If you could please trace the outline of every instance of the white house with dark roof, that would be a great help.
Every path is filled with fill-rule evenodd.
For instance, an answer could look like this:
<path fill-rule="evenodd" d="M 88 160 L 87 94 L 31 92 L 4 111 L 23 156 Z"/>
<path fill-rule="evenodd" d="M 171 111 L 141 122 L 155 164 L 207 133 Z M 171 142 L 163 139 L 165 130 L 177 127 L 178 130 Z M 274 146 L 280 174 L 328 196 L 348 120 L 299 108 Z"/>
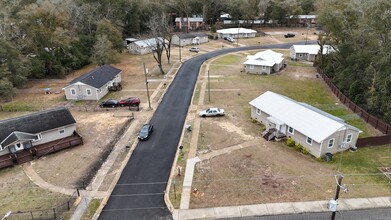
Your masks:
<path fill-rule="evenodd" d="M 150 39 L 138 40 L 133 42 L 128 45 L 128 49 L 129 53 L 133 54 L 142 55 L 150 53 L 156 48 L 158 43 L 162 44 L 163 42 L 163 38 L 148 38 Z"/>
<path fill-rule="evenodd" d="M 76 122 L 69 110 L 63 107 L 52 109 L 31 114 L 8 119 L 0 121 L 0 168 L 2 168 L 29 161 L 40 156 L 74 146 L 78 145 L 83 143 L 81 138 L 76 132 Z"/>
<path fill-rule="evenodd" d="M 110 88 L 120 85 L 121 81 L 121 76 L 122 70 L 118 69 L 107 64 L 102 66 L 78 77 L 70 82 L 67 86 L 63 88 L 67 100 L 98 100 L 105 96 L 109 92 Z"/>
<path fill-rule="evenodd" d="M 172 37 L 172 41 L 170 42 L 174 45 L 180 46 L 193 45 L 198 45 L 203 43 L 207 43 L 209 41 L 208 36 L 208 35 L 202 32 L 196 32 L 192 33 L 188 33 L 174 34 Z"/>
<path fill-rule="evenodd" d="M 278 72 L 279 71 L 284 67 L 285 61 L 283 54 L 275 52 L 269 49 L 261 52 L 259 52 L 254 55 L 247 56 L 247 60 L 243 63 L 245 70 L 246 73 L 259 74 L 270 74 L 274 72 Z"/>
<path fill-rule="evenodd" d="M 301 60 L 308 61 L 312 62 L 315 61 L 316 56 L 318 55 L 320 50 L 320 46 L 318 45 L 292 45 L 290 49 L 290 56 L 292 60 Z M 324 44 L 322 53 L 324 54 L 328 54 L 335 51 L 330 45 L 325 45 Z"/>
<path fill-rule="evenodd" d="M 298 102 L 287 97 L 270 91 L 268 91 L 250 102 L 251 108 L 251 117 L 266 126 L 266 130 L 264 136 L 269 140 L 275 137 L 279 138 L 290 137 L 297 143 L 299 143 L 309 151 L 314 157 L 321 157 L 327 153 L 334 154 L 355 147 L 359 135 L 362 131 L 344 122 L 344 120 L 329 114 L 305 103 Z"/>

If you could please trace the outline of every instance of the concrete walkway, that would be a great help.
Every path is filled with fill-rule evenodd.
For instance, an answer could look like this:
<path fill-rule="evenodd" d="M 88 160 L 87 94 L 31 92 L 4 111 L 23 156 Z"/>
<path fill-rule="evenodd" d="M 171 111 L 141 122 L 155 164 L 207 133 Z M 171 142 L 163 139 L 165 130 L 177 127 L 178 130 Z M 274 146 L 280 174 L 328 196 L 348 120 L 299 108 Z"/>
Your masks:
<path fill-rule="evenodd" d="M 327 205 L 329 201 L 307 201 L 305 202 L 277 203 L 272 203 L 251 205 L 220 207 L 197 209 L 184 209 L 174 210 L 173 215 L 174 220 L 206 219 L 214 219 L 225 218 L 240 217 L 263 216 L 290 214 L 295 214 L 317 212 L 328 212 Z M 339 199 L 338 211 L 354 210 L 363 209 L 391 207 L 391 197 L 377 197 L 375 198 L 368 198 L 346 199 Z"/>
<path fill-rule="evenodd" d="M 307 213 L 312 212 L 324 212 L 328 211 L 327 207 L 328 201 L 312 201 L 281 203 L 272 203 L 249 205 L 222 207 L 218 207 L 199 209 L 189 209 L 192 189 L 192 184 L 195 166 L 199 161 L 207 160 L 220 155 L 227 154 L 246 147 L 257 145 L 266 145 L 266 143 L 262 138 L 258 138 L 236 145 L 201 155 L 197 155 L 198 138 L 200 130 L 201 120 L 198 116 L 190 115 L 187 117 L 193 119 L 192 136 L 191 135 L 190 145 L 184 178 L 180 204 L 180 209 L 173 210 L 173 218 L 176 220 L 199 219 L 213 219 L 237 217 L 265 216 L 274 215 Z M 379 197 L 375 198 L 351 199 L 339 199 L 338 211 L 359 209 L 374 208 L 391 207 L 391 197 Z M 190 109 L 198 111 L 204 104 L 207 85 L 207 76 L 210 62 L 218 58 L 214 58 L 204 63 L 205 67 L 205 71 L 198 76 L 201 83 L 201 87 L 199 99 L 197 105 L 190 106 Z"/>

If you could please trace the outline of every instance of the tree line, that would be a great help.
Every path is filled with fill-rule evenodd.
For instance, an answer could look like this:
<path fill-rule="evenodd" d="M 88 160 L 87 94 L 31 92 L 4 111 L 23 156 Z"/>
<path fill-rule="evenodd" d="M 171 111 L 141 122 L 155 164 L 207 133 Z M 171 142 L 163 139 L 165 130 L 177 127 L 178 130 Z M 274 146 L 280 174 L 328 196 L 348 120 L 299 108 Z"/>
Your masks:
<path fill-rule="evenodd" d="M 369 1 L 365 0 L 319 0 L 316 5 L 318 16 L 318 20 L 322 25 L 324 32 L 320 35 L 319 42 L 321 45 L 328 44 L 334 47 L 336 52 L 323 57 L 319 62 L 320 66 L 338 88 L 354 102 L 365 109 L 372 114 L 391 124 L 391 16 L 391 2 L 388 0 Z"/>
<path fill-rule="evenodd" d="M 1 0 L 0 5 L 0 98 L 7 101 L 15 94 L 15 89 L 24 87 L 30 78 L 55 78 L 62 77 L 73 71 L 91 63 L 99 64 L 116 62 L 120 53 L 123 49 L 123 39 L 130 36 L 135 37 L 148 36 L 160 34 L 166 35 L 174 30 L 174 17 L 191 17 L 195 15 L 201 15 L 207 25 L 212 26 L 220 19 L 221 13 L 230 13 L 233 19 L 258 19 L 263 16 L 267 19 L 273 19 L 277 22 L 284 23 L 285 15 L 312 11 L 314 0 L 292 0 L 288 1 L 278 0 L 61 0 Z M 163 44 L 168 60 L 170 52 L 170 44 Z M 165 27 L 161 28 L 162 21 L 166 22 Z"/>

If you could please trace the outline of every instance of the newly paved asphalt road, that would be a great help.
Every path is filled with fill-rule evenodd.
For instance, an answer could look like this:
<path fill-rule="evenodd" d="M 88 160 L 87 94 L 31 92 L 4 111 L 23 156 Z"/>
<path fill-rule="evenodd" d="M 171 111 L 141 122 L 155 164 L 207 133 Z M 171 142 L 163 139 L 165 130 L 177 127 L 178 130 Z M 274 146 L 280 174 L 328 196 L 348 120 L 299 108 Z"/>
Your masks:
<path fill-rule="evenodd" d="M 181 134 L 190 103 L 200 67 L 205 60 L 223 54 L 238 51 L 258 49 L 279 48 L 288 49 L 292 44 L 280 44 L 278 45 L 270 45 L 234 48 L 220 50 L 199 55 L 183 63 L 176 76 L 165 94 L 163 99 L 152 117 L 151 122 L 154 126 L 154 131 L 150 139 L 146 141 L 138 143 L 128 163 L 122 172 L 121 176 L 99 218 L 101 220 L 115 219 L 115 220 L 138 219 L 172 219 L 171 213 L 168 210 L 164 201 L 164 193 L 178 145 Z"/>

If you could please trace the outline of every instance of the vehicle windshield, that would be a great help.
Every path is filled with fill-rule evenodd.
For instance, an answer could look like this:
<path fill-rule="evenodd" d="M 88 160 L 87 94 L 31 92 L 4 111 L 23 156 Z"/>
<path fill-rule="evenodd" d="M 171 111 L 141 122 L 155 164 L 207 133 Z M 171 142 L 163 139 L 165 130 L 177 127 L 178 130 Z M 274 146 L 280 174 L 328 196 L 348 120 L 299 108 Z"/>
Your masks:
<path fill-rule="evenodd" d="M 140 134 L 147 134 L 148 132 L 148 130 L 149 126 L 146 126 L 142 127 L 142 128 L 140 132 Z"/>

